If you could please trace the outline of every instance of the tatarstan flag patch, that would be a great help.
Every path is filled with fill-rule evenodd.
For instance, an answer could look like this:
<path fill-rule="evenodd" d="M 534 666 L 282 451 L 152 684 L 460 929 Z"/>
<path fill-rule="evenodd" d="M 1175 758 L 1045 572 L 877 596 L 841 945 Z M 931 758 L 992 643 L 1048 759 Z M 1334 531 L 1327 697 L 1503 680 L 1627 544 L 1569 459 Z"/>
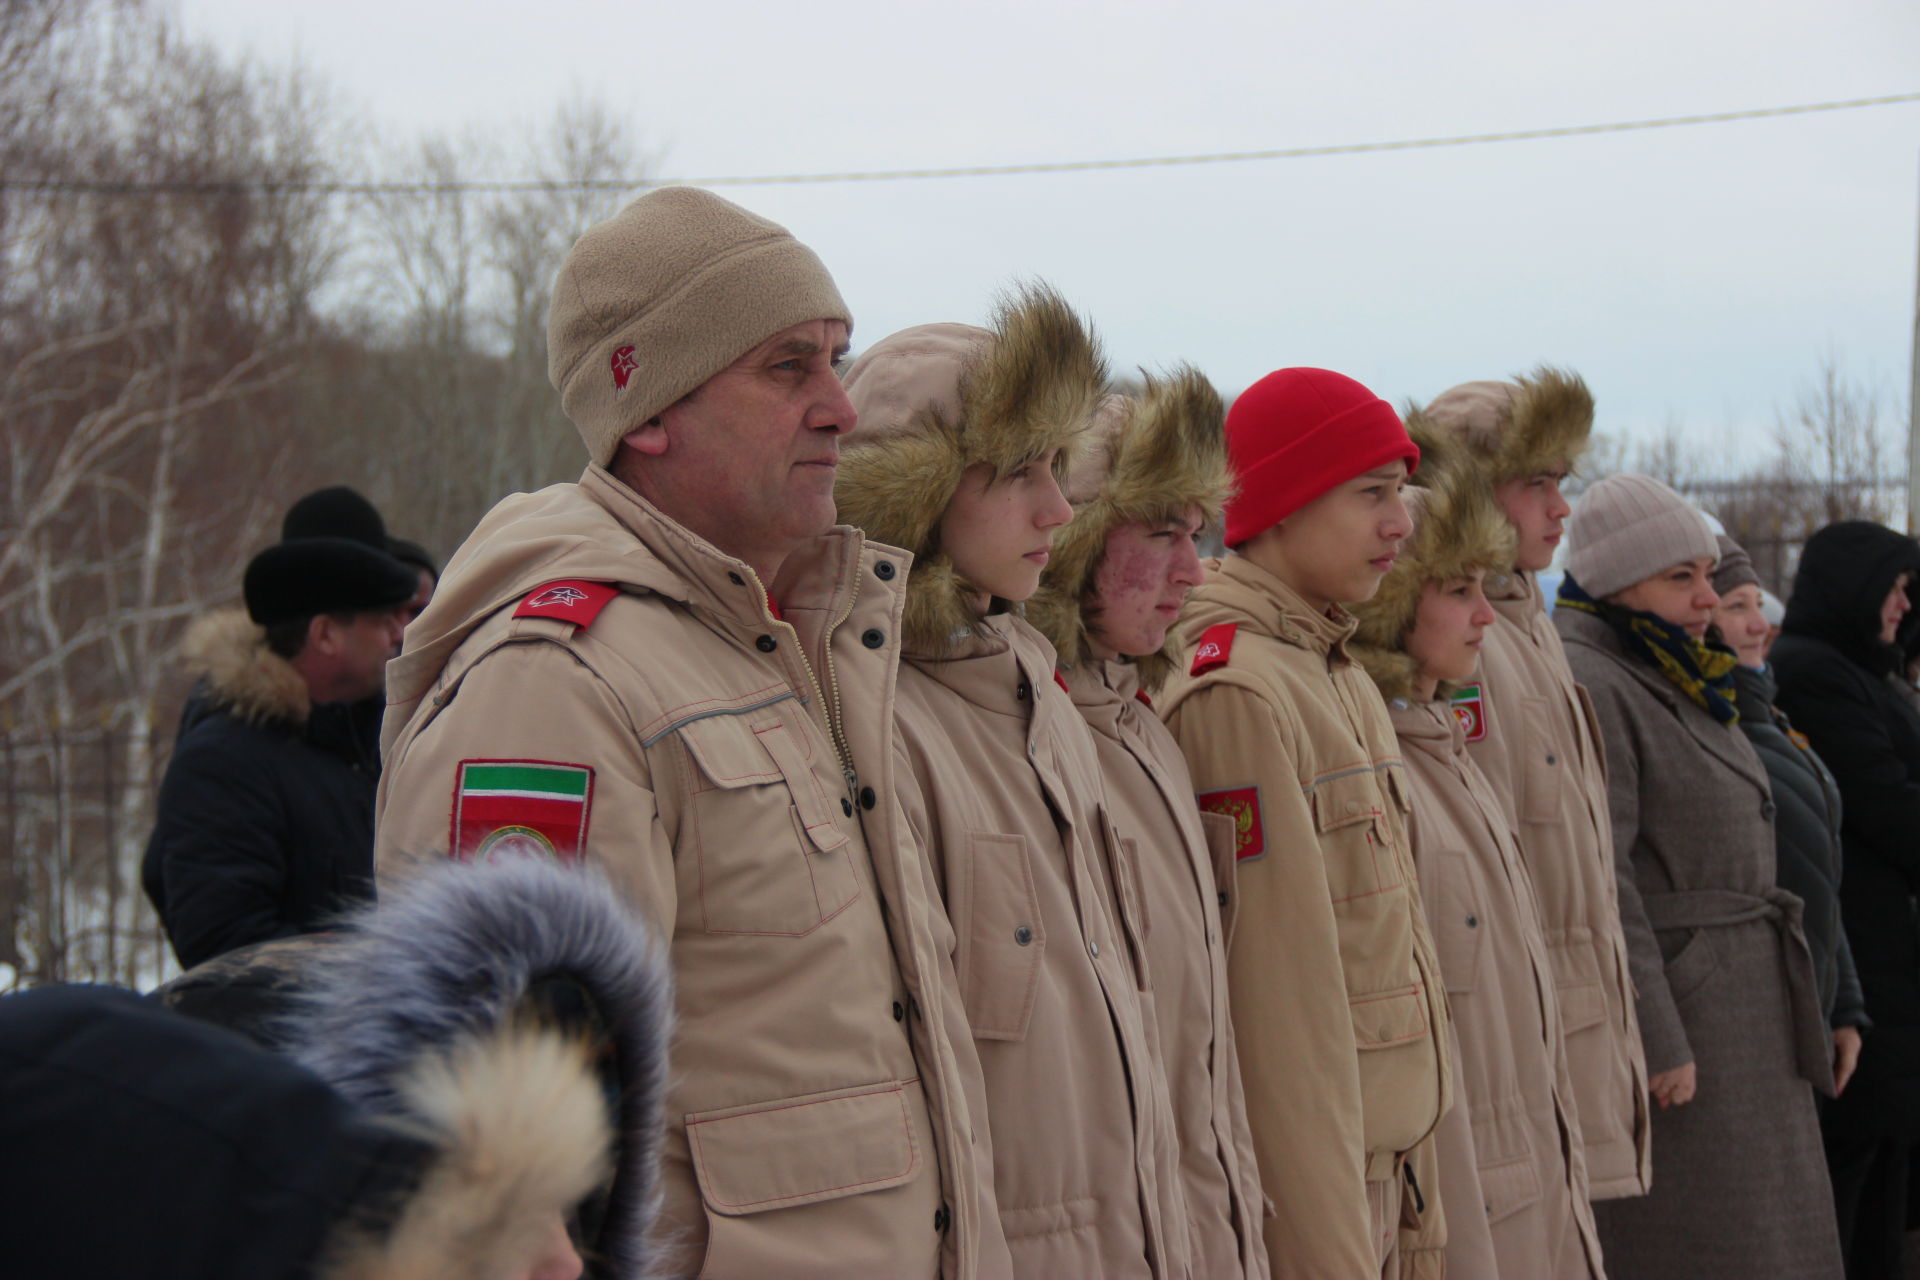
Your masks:
<path fill-rule="evenodd" d="M 1201 793 L 1196 797 L 1201 810 L 1220 814 L 1232 820 L 1235 828 L 1235 862 L 1257 859 L 1266 852 L 1258 786 L 1248 786 Z"/>
<path fill-rule="evenodd" d="M 541 853 L 571 862 L 579 857 L 584 847 L 592 803 L 593 769 L 583 764 L 525 760 L 470 759 L 459 762 L 453 801 L 450 850 L 459 860 L 484 860 L 501 853 Z"/>
<path fill-rule="evenodd" d="M 1460 686 L 1453 695 L 1450 706 L 1453 714 L 1462 725 L 1465 741 L 1470 743 L 1482 741 L 1487 737 L 1489 731 L 1483 689 L 1479 683 Z"/>

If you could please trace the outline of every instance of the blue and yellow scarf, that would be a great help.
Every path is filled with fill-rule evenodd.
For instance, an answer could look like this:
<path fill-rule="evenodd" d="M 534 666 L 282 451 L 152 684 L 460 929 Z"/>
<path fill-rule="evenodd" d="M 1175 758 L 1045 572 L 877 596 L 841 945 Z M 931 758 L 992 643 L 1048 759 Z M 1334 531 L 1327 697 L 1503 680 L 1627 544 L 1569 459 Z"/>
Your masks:
<path fill-rule="evenodd" d="M 1738 720 L 1733 672 L 1738 663 L 1734 651 L 1718 642 L 1697 640 L 1685 630 L 1651 613 L 1592 599 L 1570 575 L 1562 578 L 1555 607 L 1567 608 L 1599 617 L 1613 628 L 1628 653 L 1657 670 L 1721 724 L 1735 724 Z"/>

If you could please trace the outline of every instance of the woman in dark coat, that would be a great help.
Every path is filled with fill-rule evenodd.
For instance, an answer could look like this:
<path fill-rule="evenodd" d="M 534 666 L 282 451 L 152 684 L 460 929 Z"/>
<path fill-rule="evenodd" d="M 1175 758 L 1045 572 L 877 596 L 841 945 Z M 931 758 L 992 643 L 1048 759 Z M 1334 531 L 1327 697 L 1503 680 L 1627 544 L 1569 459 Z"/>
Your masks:
<path fill-rule="evenodd" d="M 1841 911 L 1874 1029 L 1849 1089 L 1822 1117 L 1850 1277 L 1899 1277 L 1906 1217 L 1910 1158 L 1920 1139 L 1920 924 L 1913 899 L 1920 882 L 1920 716 L 1888 679 L 1901 666 L 1910 594 L 1920 573 L 1920 542 L 1869 522 L 1840 522 L 1816 532 L 1803 551 L 1781 635 L 1770 656 L 1780 687 L 1778 700 L 1836 777 L 1843 801 Z"/>
<path fill-rule="evenodd" d="M 1732 651 L 1704 640 L 1717 599 L 1709 580 L 1719 549 L 1703 518 L 1667 487 L 1640 475 L 1611 476 L 1588 489 L 1572 518 L 1567 575 L 1554 616 L 1575 678 L 1590 691 L 1609 767 L 1608 788 L 1622 919 L 1654 1102 L 1651 1193 L 1594 1205 L 1609 1274 L 1619 1280 L 1781 1277 L 1835 1280 L 1842 1267 L 1812 1088 L 1831 1091 L 1830 1041 L 1800 920 L 1800 900 L 1776 884 L 1773 798 L 1767 772 L 1735 720 Z"/>
<path fill-rule="evenodd" d="M 1775 824 L 1778 884 L 1803 899 L 1803 926 L 1811 953 L 1822 1006 L 1834 1035 L 1835 1093 L 1842 1093 L 1858 1062 L 1863 1030 L 1870 1026 L 1856 969 L 1841 918 L 1839 888 L 1842 877 L 1841 798 L 1837 782 L 1809 741 L 1777 706 L 1777 680 L 1765 657 L 1771 628 L 1761 610 L 1762 590 L 1750 559 L 1742 547 L 1723 535 L 1719 540 L 1721 556 L 1712 580 L 1721 602 L 1715 609 L 1714 630 L 1740 659 L 1733 673 L 1740 724 L 1768 771 L 1776 807 Z"/>

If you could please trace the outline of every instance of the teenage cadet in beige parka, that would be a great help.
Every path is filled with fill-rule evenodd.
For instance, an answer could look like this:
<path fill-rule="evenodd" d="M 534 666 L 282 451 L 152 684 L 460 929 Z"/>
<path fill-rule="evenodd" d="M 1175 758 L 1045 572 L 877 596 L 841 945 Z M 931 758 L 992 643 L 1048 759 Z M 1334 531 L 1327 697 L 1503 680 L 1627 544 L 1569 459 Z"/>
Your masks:
<path fill-rule="evenodd" d="M 1498 617 L 1483 643 L 1480 671 L 1456 692 L 1456 704 L 1467 718 L 1467 750 L 1510 812 L 1534 886 L 1556 979 L 1592 1198 L 1598 1201 L 1646 1193 L 1651 1171 L 1647 1074 L 1619 915 L 1603 753 L 1588 698 L 1575 682 L 1536 580 L 1552 561 L 1570 509 L 1559 488 L 1586 448 L 1594 416 L 1593 397 L 1577 375 L 1544 367 L 1512 382 L 1478 381 L 1456 386 L 1408 418 L 1456 441 L 1477 463 L 1516 532 L 1514 563 L 1488 575 L 1486 591 Z"/>
<path fill-rule="evenodd" d="M 1248 1111 L 1265 1192 L 1278 1210 L 1265 1229 L 1273 1275 L 1304 1280 L 1398 1273 L 1397 1230 L 1440 1211 L 1441 1188 L 1418 1181 L 1407 1158 L 1426 1143 L 1449 1102 L 1447 1011 L 1406 835 L 1407 783 L 1385 704 L 1347 649 L 1355 621 L 1342 605 L 1372 596 L 1411 528 L 1399 493 L 1419 455 L 1390 406 L 1349 377 L 1319 369 L 1285 369 L 1266 376 L 1240 396 L 1227 416 L 1227 442 L 1238 491 L 1226 507 L 1227 559 L 1211 564 L 1178 627 L 1190 664 L 1167 684 L 1161 709 L 1188 762 L 1203 808 L 1232 816 L 1237 824 L 1229 982 Z"/>
<path fill-rule="evenodd" d="M 1495 614 L 1482 589 L 1487 572 L 1503 573 L 1513 562 L 1515 533 L 1475 466 L 1455 444 L 1415 433 L 1422 448 L 1421 486 L 1408 492 L 1416 528 L 1375 598 L 1353 609 L 1360 619 L 1353 649 L 1387 700 L 1412 785 L 1411 842 L 1457 1035 L 1455 1103 L 1437 1136 L 1437 1162 L 1448 1200 L 1445 1274 L 1452 1280 L 1598 1280 L 1604 1274 L 1590 1205 L 1555 981 L 1530 876 L 1521 859 L 1509 814 L 1465 749 L 1466 720 L 1448 704 L 1454 688 L 1473 677 Z M 1422 1252 L 1433 1244 L 1419 1235 L 1401 1247 Z"/>
<path fill-rule="evenodd" d="M 1057 482 L 1097 403 L 1105 369 L 1089 331 L 1055 293 L 1031 288 L 1001 307 L 990 330 L 955 324 L 920 325 L 883 339 L 854 362 L 846 386 L 862 420 L 846 444 L 837 491 L 841 515 L 912 554 L 897 705 L 901 802 L 946 903 L 960 987 L 984 1072 L 999 1212 L 1017 1276 L 1177 1277 L 1188 1273 L 1187 1241 L 1167 1095 L 1152 1041 L 1142 906 L 1110 822 L 1091 735 L 1055 676 L 1055 651 L 1021 616 L 1017 605 L 1035 592 L 1055 535 L 1072 515 Z"/>
<path fill-rule="evenodd" d="M 1138 878 L 1135 891 L 1152 982 L 1152 1002 L 1180 1145 L 1180 1166 L 1196 1277 L 1266 1277 L 1263 1206 L 1228 1007 L 1225 930 L 1220 901 L 1232 883 L 1233 824 L 1223 815 L 1200 813 L 1180 749 L 1151 707 L 1172 665 L 1166 642 L 1179 610 L 1202 573 L 1195 538 L 1218 521 L 1231 484 L 1226 462 L 1221 397 L 1199 371 L 1182 367 L 1164 379 L 1149 378 L 1138 398 L 1114 395 L 1104 400 L 1092 438 L 1069 472 L 1065 487 L 1076 516 L 1059 537 L 1028 616 L 1055 646 L 1072 700 L 1093 731 L 1125 867 Z"/>
<path fill-rule="evenodd" d="M 984 1119 L 968 1107 L 979 1069 L 937 931 L 945 928 L 893 799 L 893 704 L 907 558 L 835 523 L 832 491 L 841 437 L 855 421 L 834 367 L 848 343 L 848 311 L 819 259 L 781 228 L 698 189 L 666 188 L 646 195 L 582 236 L 561 268 L 549 319 L 550 374 L 592 457 L 581 481 L 503 499 L 457 552 L 391 670 L 376 860 L 385 880 L 416 859 L 523 848 L 597 861 L 670 943 L 679 1023 L 661 1173 L 660 1270 L 713 1277 L 1006 1275 L 1009 1266 L 990 1189 Z"/>
<path fill-rule="evenodd" d="M 1776 884 L 1775 806 L 1766 769 L 1737 723 L 1730 650 L 1706 639 L 1717 597 L 1710 584 L 1718 542 L 1703 517 L 1670 489 L 1649 477 L 1621 473 L 1589 487 L 1572 516 L 1567 567 L 1554 613 L 1574 674 L 1592 693 L 1609 765 L 1609 799 L 1621 905 L 1654 1099 L 1654 1174 L 1650 1194 L 1595 1204 L 1595 1215 L 1610 1268 L 1636 1280 L 1748 1280 L 1759 1276 L 1820 1280 L 1841 1274 L 1840 1247 L 1813 1092 L 1832 1093 L 1831 1041 L 1801 923 L 1802 901 Z"/>

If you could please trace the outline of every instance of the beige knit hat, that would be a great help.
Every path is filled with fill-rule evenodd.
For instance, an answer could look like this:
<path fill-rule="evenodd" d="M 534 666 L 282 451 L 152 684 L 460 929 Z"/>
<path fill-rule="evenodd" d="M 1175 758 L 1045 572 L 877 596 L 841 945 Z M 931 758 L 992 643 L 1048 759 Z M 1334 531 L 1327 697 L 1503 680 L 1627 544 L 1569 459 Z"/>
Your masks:
<path fill-rule="evenodd" d="M 1671 567 L 1703 556 L 1713 561 L 1719 554 L 1716 536 L 1703 515 L 1670 488 L 1649 476 L 1634 474 L 1608 476 L 1588 489 L 1573 511 L 1568 534 L 1567 572 L 1589 596 L 1598 601 Z"/>
<path fill-rule="evenodd" d="M 852 320 L 834 282 L 817 256 L 782 227 L 711 193 L 687 186 L 653 189 L 581 235 L 558 272 L 548 319 L 549 377 L 596 464 L 609 464 L 625 434 L 651 419 L 774 334 L 809 320 Z"/>

